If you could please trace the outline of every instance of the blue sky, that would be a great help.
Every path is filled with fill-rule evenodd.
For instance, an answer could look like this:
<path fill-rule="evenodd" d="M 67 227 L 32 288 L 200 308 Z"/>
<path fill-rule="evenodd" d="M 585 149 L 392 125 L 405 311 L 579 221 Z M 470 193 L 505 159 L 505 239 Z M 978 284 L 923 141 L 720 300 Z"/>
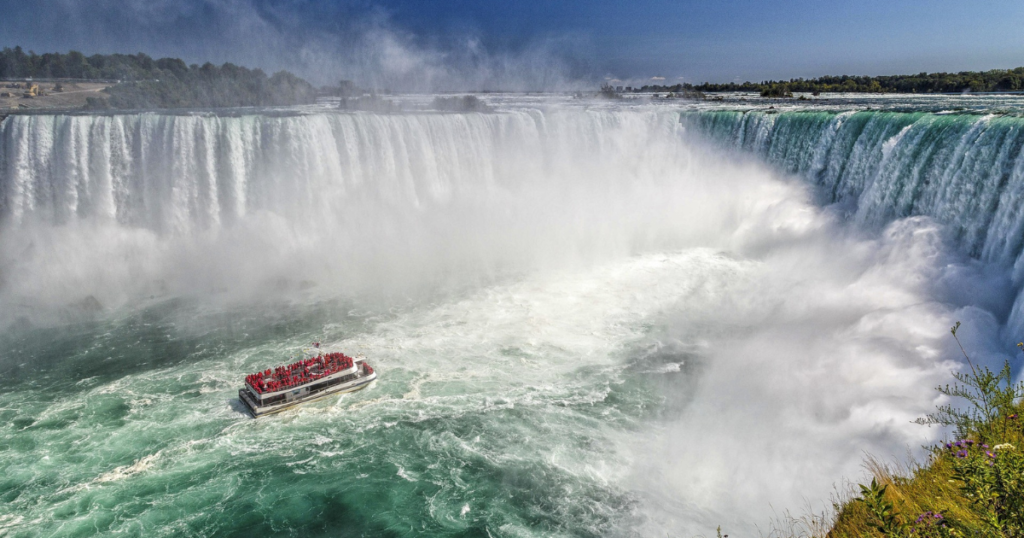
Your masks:
<path fill-rule="evenodd" d="M 636 83 L 647 81 L 722 81 L 819 76 L 825 74 L 889 74 L 934 71 L 980 70 L 1024 66 L 1024 2 L 944 0 L 847 0 L 843 1 L 775 0 L 671 1 L 659 0 L 607 1 L 520 0 L 516 2 L 455 0 L 36 0 L 0 0 L 0 46 L 20 45 L 36 51 L 135 52 L 184 57 L 188 62 L 229 61 L 272 70 L 287 68 L 322 84 L 342 77 L 377 85 L 466 88 L 556 86 L 613 78 Z"/>

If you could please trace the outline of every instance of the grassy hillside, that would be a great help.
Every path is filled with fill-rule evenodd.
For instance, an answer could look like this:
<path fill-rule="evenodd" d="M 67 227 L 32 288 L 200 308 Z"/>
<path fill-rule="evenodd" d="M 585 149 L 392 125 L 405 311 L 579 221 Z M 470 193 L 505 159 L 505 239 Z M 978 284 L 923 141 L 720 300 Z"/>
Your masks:
<path fill-rule="evenodd" d="M 1024 431 L 1020 417 L 1024 410 L 1020 400 L 1024 393 L 1024 384 L 1012 384 L 1009 363 L 997 372 L 974 364 L 965 352 L 970 371 L 966 373 L 954 373 L 955 384 L 939 388 L 940 392 L 961 400 L 961 407 L 944 406 L 920 422 L 950 427 L 955 433 L 955 439 L 933 447 L 929 461 L 921 467 L 899 470 L 869 461 L 874 477 L 870 485 L 860 485 L 860 495 L 837 505 L 837 516 L 828 536 L 836 538 L 857 537 L 1024 537 Z M 960 322 L 951 329 L 954 339 Z"/>

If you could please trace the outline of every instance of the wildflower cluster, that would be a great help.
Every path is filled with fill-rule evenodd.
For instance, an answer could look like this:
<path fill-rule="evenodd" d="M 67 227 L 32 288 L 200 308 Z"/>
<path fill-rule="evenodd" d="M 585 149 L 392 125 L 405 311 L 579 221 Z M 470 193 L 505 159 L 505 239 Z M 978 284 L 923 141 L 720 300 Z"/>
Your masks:
<path fill-rule="evenodd" d="M 955 427 L 958 434 L 966 438 L 945 444 L 945 455 L 950 463 L 954 479 L 959 483 L 961 492 L 993 531 L 1005 536 L 1024 536 L 1024 458 L 1008 440 L 1020 440 L 1023 434 L 1017 411 L 1024 393 L 1024 384 L 1013 383 L 1008 360 L 999 372 L 994 372 L 983 366 L 976 366 L 964 350 L 964 355 L 971 370 L 970 374 L 953 374 L 961 384 L 938 389 L 945 395 L 962 397 L 969 404 L 967 412 L 947 406 L 931 417 L 935 422 Z M 960 325 L 959 321 L 950 331 L 958 344 L 957 331 Z M 965 437 L 969 434 L 977 436 L 980 441 Z M 1024 341 L 1017 346 L 1024 352 Z M 996 445 L 992 449 L 985 440 Z"/>
<path fill-rule="evenodd" d="M 955 442 L 947 442 L 945 445 L 946 449 L 951 451 L 955 449 L 955 457 L 961 459 L 967 458 L 969 454 L 969 448 L 973 447 L 975 443 L 972 439 L 965 439 L 963 440 L 959 440 Z M 982 448 L 988 448 L 988 444 L 982 444 Z"/>
<path fill-rule="evenodd" d="M 1024 458 L 1011 443 L 1003 443 L 991 448 L 986 444 L 968 444 L 965 440 L 946 444 L 952 466 L 954 478 L 961 484 L 961 490 L 993 529 L 1007 536 L 1024 536 Z"/>
<path fill-rule="evenodd" d="M 914 538 L 949 538 L 958 535 L 950 526 L 944 515 L 940 512 L 926 511 L 918 516 L 918 517 L 909 529 L 909 535 Z"/>
<path fill-rule="evenodd" d="M 1012 443 L 1004 442 L 991 447 L 987 444 L 970 439 L 962 439 L 954 442 L 946 442 L 943 456 L 947 457 L 951 465 L 954 479 L 959 483 L 962 492 L 992 530 L 1004 536 L 1024 536 L 1024 458 Z M 995 419 L 1003 425 L 998 430 L 1003 440 L 1007 437 L 1019 438 L 1021 434 L 1016 412 Z"/>

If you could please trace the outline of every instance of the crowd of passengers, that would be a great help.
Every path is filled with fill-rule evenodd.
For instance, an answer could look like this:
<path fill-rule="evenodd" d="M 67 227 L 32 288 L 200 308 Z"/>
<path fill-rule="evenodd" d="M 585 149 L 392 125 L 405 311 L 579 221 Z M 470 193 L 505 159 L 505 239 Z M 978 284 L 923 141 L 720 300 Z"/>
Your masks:
<path fill-rule="evenodd" d="M 354 359 L 341 353 L 326 353 L 312 358 L 301 360 L 286 366 L 281 366 L 246 376 L 246 382 L 258 393 L 273 392 L 299 386 L 333 374 L 352 367 Z"/>

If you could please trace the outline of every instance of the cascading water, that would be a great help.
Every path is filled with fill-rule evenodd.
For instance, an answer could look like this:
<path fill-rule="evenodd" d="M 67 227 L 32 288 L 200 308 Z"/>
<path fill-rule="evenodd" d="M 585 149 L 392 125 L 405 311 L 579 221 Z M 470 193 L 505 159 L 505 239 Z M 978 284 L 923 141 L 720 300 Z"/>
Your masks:
<path fill-rule="evenodd" d="M 527 111 L 498 115 L 308 115 L 284 117 L 122 116 L 20 116 L 5 121 L 2 133 L 4 150 L 0 188 L 0 220 L 7 229 L 18 229 L 0 264 L 20 301 L 41 302 L 55 289 L 54 303 L 91 294 L 105 304 L 122 304 L 129 295 L 153 294 L 152 285 L 222 288 L 243 278 L 257 287 L 274 277 L 351 284 L 379 283 L 382 274 L 399 272 L 386 286 L 445 274 L 490 272 L 579 255 L 600 257 L 672 237 L 695 236 L 726 216 L 709 215 L 713 222 L 696 228 L 670 225 L 676 210 L 701 211 L 691 202 L 700 185 L 673 186 L 663 174 L 679 165 L 658 148 L 678 138 L 675 114 L 549 114 Z M 74 264 L 73 275 L 54 266 L 43 273 L 22 269 L 29 258 L 22 256 L 87 229 L 72 241 L 86 252 L 62 249 Z M 126 259 L 120 275 L 92 252 L 97 248 Z M 89 244 L 95 227 L 108 228 L 101 245 Z M 664 200 L 651 204 L 647 192 L 664 185 Z M 302 256 L 315 256 L 330 267 L 301 263 Z M 191 262 L 203 256 L 211 261 L 199 269 Z"/>
<path fill-rule="evenodd" d="M 341 114 L 307 111 L 236 116 L 197 115 L 12 116 L 0 123 L 0 306 L 0 530 L 13 534 L 254 535 L 606 536 L 713 533 L 716 526 L 749 533 L 785 508 L 798 512 L 807 499 L 826 499 L 837 480 L 861 478 L 862 454 L 898 455 L 941 434 L 909 422 L 934 408 L 934 387 L 955 367 L 944 330 L 957 318 L 974 329 L 964 337 L 982 362 L 1002 360 L 998 320 L 1007 278 L 951 248 L 936 221 L 858 206 L 864 220 L 883 228 L 868 232 L 816 207 L 809 188 L 705 145 L 689 126 L 733 137 L 743 122 L 741 143 L 796 171 L 832 178 L 836 200 L 872 189 L 851 187 L 857 165 L 880 171 L 913 133 L 912 115 L 877 137 L 885 153 L 873 164 L 827 152 L 810 131 L 832 132 L 831 148 L 860 143 L 843 129 L 871 122 L 856 114 L 823 114 L 793 122 L 782 135 L 783 118 L 708 112 L 680 117 L 677 108 L 620 104 L 569 106 L 511 98 L 491 114 Z M 243 375 L 278 363 L 314 338 L 369 358 L 382 378 L 371 390 L 308 405 L 278 417 L 251 421 L 233 399 Z"/>
<path fill-rule="evenodd" d="M 1018 290 L 1024 283 L 1024 156 L 1024 118 L 1011 114 L 947 113 L 882 111 L 797 111 L 777 113 L 773 111 L 718 111 L 684 112 L 681 121 L 719 141 L 754 153 L 789 173 L 801 175 L 820 187 L 828 203 L 848 203 L 855 209 L 854 220 L 878 228 L 899 218 L 926 214 L 944 224 L 956 245 L 980 260 L 1014 268 L 1013 277 Z M 1024 296 L 1018 295 L 1010 325 L 1016 339 L 1024 328 Z"/>

